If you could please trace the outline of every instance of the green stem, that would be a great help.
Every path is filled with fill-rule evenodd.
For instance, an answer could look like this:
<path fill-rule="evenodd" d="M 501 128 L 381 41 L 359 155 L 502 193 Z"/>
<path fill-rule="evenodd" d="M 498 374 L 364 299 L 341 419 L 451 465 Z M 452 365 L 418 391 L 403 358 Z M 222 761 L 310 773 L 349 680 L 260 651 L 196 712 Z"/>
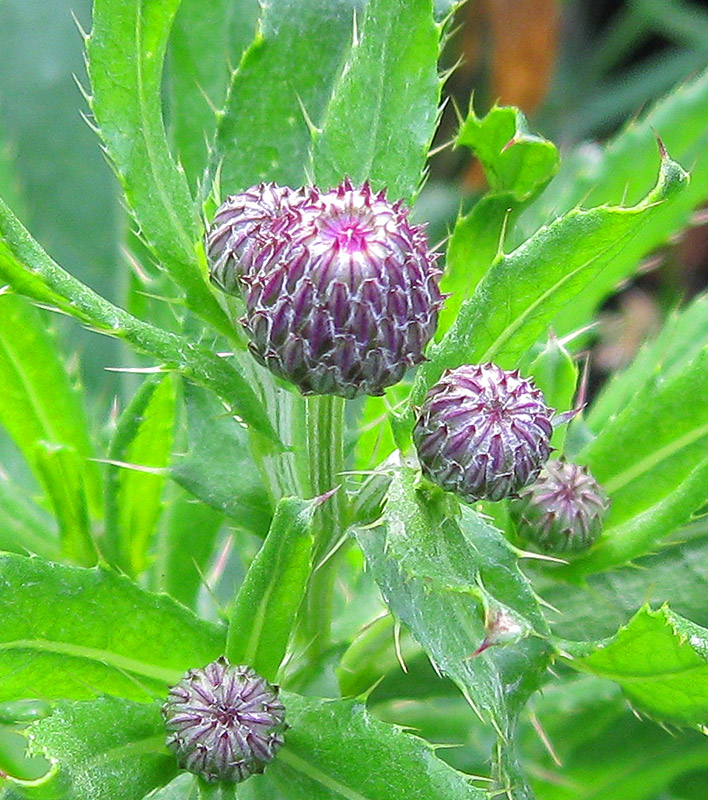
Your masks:
<path fill-rule="evenodd" d="M 315 570 L 312 575 L 305 605 L 301 635 L 312 661 L 326 650 L 330 642 L 333 598 L 336 572 L 339 561 L 336 557 L 326 558 L 346 529 L 346 494 L 341 489 L 317 509 L 313 527 L 315 539 Z M 306 400 L 307 450 L 311 490 L 315 496 L 320 496 L 341 486 L 344 461 L 343 437 L 345 401 L 341 398 L 330 396 L 313 396 Z"/>

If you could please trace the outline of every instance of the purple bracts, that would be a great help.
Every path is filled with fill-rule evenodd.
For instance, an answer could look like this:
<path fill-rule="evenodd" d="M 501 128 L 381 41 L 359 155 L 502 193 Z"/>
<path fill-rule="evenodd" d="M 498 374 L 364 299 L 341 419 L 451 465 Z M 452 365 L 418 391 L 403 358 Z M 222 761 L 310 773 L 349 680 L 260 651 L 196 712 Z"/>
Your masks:
<path fill-rule="evenodd" d="M 437 256 L 429 251 L 424 227 L 411 225 L 402 203 L 389 204 L 384 192 L 374 193 L 368 184 L 355 189 L 349 181 L 326 193 L 314 187 L 295 190 L 265 184 L 229 198 L 217 214 L 207 239 L 212 279 L 224 290 L 244 295 L 247 310 L 241 321 L 249 336 L 252 355 L 275 374 L 295 384 L 305 394 L 333 394 L 351 398 L 361 394 L 378 395 L 402 378 L 408 368 L 423 361 L 423 352 L 434 333 L 443 299 L 438 288 L 441 272 L 435 265 Z"/>
<path fill-rule="evenodd" d="M 278 689 L 270 684 L 250 667 L 230 665 L 226 658 L 221 657 L 203 668 L 189 670 L 181 681 L 171 688 L 162 711 L 168 733 L 167 746 L 176 756 L 181 767 L 209 781 L 241 782 L 255 773 L 261 773 L 283 743 L 285 709 L 278 697 Z"/>
<path fill-rule="evenodd" d="M 583 550 L 591 546 L 600 534 L 609 503 L 606 493 L 585 467 L 561 460 L 554 460 L 547 463 L 534 483 L 525 488 L 520 494 L 520 498 L 511 505 L 511 513 L 517 523 L 519 536 L 534 543 L 544 552 L 559 553 Z"/>
<path fill-rule="evenodd" d="M 551 451 L 550 442 L 553 411 L 546 404 L 542 393 L 531 381 L 520 377 L 518 371 L 506 371 L 491 362 L 483 365 L 465 365 L 447 372 L 429 391 L 418 414 L 413 435 L 423 473 L 436 484 L 470 502 L 481 499 L 499 500 L 513 495 L 535 478 Z"/>

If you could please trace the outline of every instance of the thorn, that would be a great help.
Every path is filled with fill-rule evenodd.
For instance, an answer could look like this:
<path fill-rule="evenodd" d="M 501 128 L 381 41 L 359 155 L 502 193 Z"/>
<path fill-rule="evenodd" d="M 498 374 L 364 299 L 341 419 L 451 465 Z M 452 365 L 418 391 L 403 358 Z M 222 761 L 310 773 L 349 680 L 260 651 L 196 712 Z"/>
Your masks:
<path fill-rule="evenodd" d="M 520 550 L 516 549 L 516 554 L 518 558 L 533 559 L 558 563 L 565 565 L 570 563 L 566 560 L 545 554 L 537 553 L 530 551 Z"/>
<path fill-rule="evenodd" d="M 654 134 L 659 152 L 663 161 L 669 157 L 667 150 L 663 141 L 653 126 L 650 126 L 652 131 Z"/>
<path fill-rule="evenodd" d="M 306 125 L 311 135 L 318 134 L 322 134 L 322 129 L 318 128 L 313 122 L 302 100 L 299 95 L 296 95 L 297 100 Z"/>
<path fill-rule="evenodd" d="M 401 645 L 401 627 L 400 622 L 396 620 L 394 623 L 393 633 L 394 639 L 394 645 L 396 656 L 403 672 L 408 674 L 408 669 L 403 656 Z"/>
<path fill-rule="evenodd" d="M 506 211 L 500 234 L 497 249 L 496 257 L 504 256 L 504 250 L 503 250 L 509 219 L 512 209 L 510 208 Z"/>
<path fill-rule="evenodd" d="M 139 472 L 156 475 L 164 476 L 169 474 L 169 469 L 167 468 L 145 466 L 112 459 L 94 458 L 89 458 L 86 460 L 93 462 L 106 464 Z"/>
<path fill-rule="evenodd" d="M 358 32 L 358 23 L 356 9 L 353 13 L 352 42 L 352 47 L 355 48 L 359 45 L 360 42 Z"/>
<path fill-rule="evenodd" d="M 535 712 L 529 712 L 529 719 L 533 727 L 547 751 L 556 765 L 556 766 L 561 767 L 563 766 L 562 762 L 556 752 L 548 736 L 542 726 Z"/>
<path fill-rule="evenodd" d="M 158 365 L 160 366 L 142 368 L 136 367 L 104 367 L 105 371 L 120 373 L 145 374 L 154 374 L 171 372 L 172 370 L 164 365 Z"/>

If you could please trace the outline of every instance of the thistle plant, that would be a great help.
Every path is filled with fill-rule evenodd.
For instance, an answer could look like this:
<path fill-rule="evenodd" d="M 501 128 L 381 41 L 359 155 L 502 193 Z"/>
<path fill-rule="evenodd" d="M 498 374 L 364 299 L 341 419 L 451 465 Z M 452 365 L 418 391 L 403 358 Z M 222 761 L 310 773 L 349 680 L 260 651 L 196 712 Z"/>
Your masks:
<path fill-rule="evenodd" d="M 708 652 L 705 502 L 708 495 L 708 302 L 704 293 L 664 314 L 661 328 L 608 377 L 594 368 L 600 306 L 640 273 L 644 260 L 696 222 L 695 211 L 708 201 L 707 74 L 698 74 L 653 104 L 608 143 L 580 144 L 562 129 L 565 156 L 511 105 L 470 110 L 457 122 L 445 112 L 443 70 L 460 5 L 429 0 L 246 2 L 95 0 L 85 47 L 84 111 L 118 180 L 105 179 L 120 225 L 94 219 L 68 256 L 37 220 L 42 198 L 19 162 L 0 162 L 0 799 L 135 800 L 302 800 L 418 798 L 428 800 L 694 799 L 705 796 Z M 477 159 L 487 183 L 472 196 L 439 176 L 436 132 L 440 122 L 461 154 Z M 108 263 L 64 265 L 110 240 Z M 51 220 L 67 210 L 52 202 Z"/>

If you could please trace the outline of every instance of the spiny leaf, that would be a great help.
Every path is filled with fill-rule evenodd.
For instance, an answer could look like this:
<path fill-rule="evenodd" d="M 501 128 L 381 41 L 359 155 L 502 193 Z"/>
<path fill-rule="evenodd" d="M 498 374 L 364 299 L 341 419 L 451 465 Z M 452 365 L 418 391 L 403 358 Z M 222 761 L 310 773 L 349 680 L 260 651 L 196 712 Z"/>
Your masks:
<path fill-rule="evenodd" d="M 412 200 L 421 182 L 425 160 L 436 125 L 441 84 L 437 72 L 437 63 L 440 31 L 433 18 L 432 0 L 371 0 L 365 7 L 343 69 L 333 89 L 320 131 L 316 131 L 313 140 L 312 164 L 315 180 L 324 186 L 336 185 L 347 175 L 357 182 L 370 180 L 376 189 L 387 187 L 392 199 Z"/>
<path fill-rule="evenodd" d="M 34 308 L 23 298 L 7 293 L 1 293 L 0 298 L 0 382 L 2 388 L 2 401 L 0 405 L 0 421 L 11 435 L 40 480 L 46 475 L 40 468 L 36 443 L 42 441 L 56 447 L 64 446 L 72 449 L 77 455 L 76 467 L 83 482 L 92 514 L 98 515 L 102 506 L 100 479 L 97 465 L 87 460 L 94 455 L 80 393 L 72 383 L 59 354 L 59 344 L 47 324 L 46 315 Z"/>
<path fill-rule="evenodd" d="M 569 662 L 574 668 L 617 681 L 634 704 L 655 718 L 684 725 L 704 726 L 708 712 L 708 631 L 672 612 L 666 605 L 655 611 L 645 605 L 613 638 L 591 645 L 587 643 L 571 645 L 571 654 L 578 653 Z"/>
<path fill-rule="evenodd" d="M 248 49 L 233 76 L 225 108 L 219 123 L 212 158 L 212 171 L 220 170 L 220 181 L 224 194 L 239 191 L 261 181 L 270 180 L 284 185 L 299 186 L 306 181 L 305 167 L 311 137 L 307 120 L 317 125 L 328 101 L 345 52 L 351 42 L 355 9 L 361 6 L 361 0 L 272 0 L 264 8 L 259 34 Z"/>
<path fill-rule="evenodd" d="M 124 339 L 136 349 L 155 357 L 166 366 L 179 370 L 186 378 L 215 392 L 246 422 L 272 442 L 277 442 L 277 437 L 265 411 L 245 378 L 234 368 L 205 347 L 139 320 L 106 300 L 73 277 L 53 261 L 32 238 L 0 198 L 0 276 L 17 291 L 49 306 L 58 308 L 103 333 Z"/>
<path fill-rule="evenodd" d="M 177 771 L 176 761 L 165 749 L 164 725 L 157 705 L 137 703 L 120 698 L 105 696 L 91 701 L 60 701 L 49 716 L 31 725 L 26 732 L 30 753 L 47 758 L 52 766 L 44 777 L 30 782 L 14 782 L 26 797 L 40 800 L 136 800 L 153 788 L 170 781 Z"/>
<path fill-rule="evenodd" d="M 91 106 L 111 161 L 121 181 L 128 201 L 144 238 L 160 262 L 184 291 L 187 305 L 204 319 L 214 325 L 227 337 L 233 336 L 233 328 L 208 286 L 205 278 L 206 266 L 200 241 L 202 233 L 184 173 L 173 160 L 168 147 L 162 115 L 161 90 L 163 64 L 168 37 L 180 0 L 165 0 L 157 7 L 146 0 L 132 0 L 118 4 L 111 0 L 95 0 L 93 8 L 93 29 L 86 42 L 87 64 L 92 90 Z"/>
<path fill-rule="evenodd" d="M 384 527 L 360 531 L 356 535 L 386 602 L 396 617 L 406 624 L 440 670 L 454 680 L 472 705 L 482 714 L 495 720 L 499 730 L 508 733 L 515 715 L 507 705 L 502 672 L 492 653 L 494 647 L 477 654 L 486 639 L 490 622 L 501 612 L 514 622 L 519 639 L 534 633 L 543 637 L 548 630 L 530 586 L 518 570 L 515 557 L 503 537 L 480 516 L 467 507 L 461 507 L 459 519 L 437 514 L 415 486 L 416 475 L 411 469 L 401 466 L 394 471 L 384 516 Z M 530 676 L 545 671 L 545 660 L 542 655 L 537 665 L 530 668 Z"/>
<path fill-rule="evenodd" d="M 522 355 L 543 333 L 557 312 L 599 273 L 625 244 L 649 223 L 663 202 L 669 202 L 687 185 L 688 177 L 682 168 L 667 157 L 662 159 L 661 173 L 656 187 L 637 205 L 630 207 L 604 207 L 587 210 L 575 209 L 549 225 L 508 255 L 500 254 L 477 288 L 474 295 L 463 304 L 456 320 L 441 342 L 430 349 L 430 360 L 419 370 L 412 398 L 414 402 L 419 402 L 427 388 L 440 378 L 444 370 L 465 363 L 481 363 L 492 359 L 505 368 L 514 366 Z"/>
<path fill-rule="evenodd" d="M 207 663 L 223 653 L 224 635 L 218 627 L 202 621 L 170 598 L 144 592 L 128 579 L 102 569 L 86 569 L 58 565 L 33 557 L 6 554 L 0 557 L 0 615 L 4 623 L 0 627 L 0 700 L 13 700 L 36 697 L 84 699 L 107 693 L 146 702 L 165 693 L 167 684 L 177 682 L 186 669 Z"/>
<path fill-rule="evenodd" d="M 147 568 L 148 550 L 162 510 L 162 492 L 171 452 L 175 415 L 176 395 L 174 378 L 168 375 L 159 380 L 151 379 L 145 381 L 119 419 L 108 454 L 110 460 L 128 465 L 108 464 L 107 485 L 108 494 L 106 528 L 102 544 L 103 555 L 116 567 L 134 577 Z"/>
<path fill-rule="evenodd" d="M 226 654 L 232 662 L 248 664 L 268 680 L 275 681 L 286 651 L 311 574 L 314 540 L 311 527 L 316 501 L 306 501 L 296 498 L 285 498 L 278 503 L 270 529 L 263 545 L 252 562 L 236 597 L 230 620 Z"/>

